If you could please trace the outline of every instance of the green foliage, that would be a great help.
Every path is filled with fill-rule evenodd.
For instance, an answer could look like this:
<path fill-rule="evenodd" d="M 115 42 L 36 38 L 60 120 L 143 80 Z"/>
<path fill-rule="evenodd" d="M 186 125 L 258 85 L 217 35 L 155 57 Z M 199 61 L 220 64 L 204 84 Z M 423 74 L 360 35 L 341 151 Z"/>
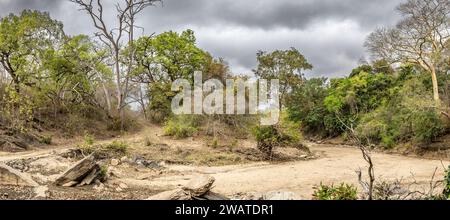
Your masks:
<path fill-rule="evenodd" d="M 0 20 L 0 54 L 1 64 L 3 68 L 9 75 L 12 79 L 14 88 L 18 93 L 21 87 L 27 85 L 40 76 L 36 72 L 39 68 L 38 63 L 44 51 L 53 47 L 56 43 L 62 39 L 64 35 L 61 23 L 52 19 L 49 14 L 37 11 L 25 10 L 19 15 L 12 14 Z"/>
<path fill-rule="evenodd" d="M 105 148 L 110 151 L 115 152 L 113 153 L 125 154 L 127 153 L 129 146 L 124 142 L 115 141 L 107 145 L 106 146 Z"/>
<path fill-rule="evenodd" d="M 313 67 L 300 52 L 300 51 L 294 48 L 289 49 L 291 50 L 277 50 L 270 53 L 259 51 L 257 54 L 258 67 L 254 72 L 257 77 L 268 80 L 278 79 L 280 83 L 280 92 L 282 100 L 283 103 L 288 96 L 288 94 L 294 86 L 299 84 L 304 80 L 303 71 L 312 69 Z"/>
<path fill-rule="evenodd" d="M 164 129 L 165 135 L 172 136 L 176 138 L 183 138 L 192 137 L 197 131 L 198 133 L 198 127 L 199 125 L 197 120 L 195 116 L 189 115 L 181 115 L 179 116 L 174 116 L 169 119 L 166 123 Z"/>
<path fill-rule="evenodd" d="M 352 70 L 351 75 L 350 73 L 350 77 L 353 77 L 358 75 L 362 72 L 368 73 L 372 73 L 373 69 L 372 66 L 371 66 L 367 64 L 363 65 L 362 65 Z"/>
<path fill-rule="evenodd" d="M 150 102 L 148 105 L 148 114 L 149 118 L 152 122 L 159 123 L 163 123 L 169 118 L 172 113 L 171 108 L 171 100 L 175 95 L 175 93 L 171 91 L 171 84 L 167 83 L 153 83 L 149 85 L 149 89 L 148 93 L 150 98 Z"/>
<path fill-rule="evenodd" d="M 17 132 L 22 133 L 26 133 L 31 126 L 31 122 L 33 121 L 33 116 L 35 106 L 32 99 L 28 96 L 24 95 L 20 95 L 17 91 L 8 86 L 5 91 L 0 108 L 0 117 L 5 125 L 11 129 Z"/>
<path fill-rule="evenodd" d="M 207 53 L 196 46 L 196 39 L 192 30 L 187 30 L 179 34 L 172 31 L 162 33 L 154 37 L 144 36 L 137 40 L 134 45 L 136 49 L 135 53 L 135 60 L 137 61 L 138 65 L 134 72 L 135 77 L 139 80 L 146 83 L 165 82 L 171 82 L 180 79 L 187 79 L 193 81 L 193 72 L 203 70 L 207 60 Z"/>
<path fill-rule="evenodd" d="M 294 146 L 300 143 L 302 139 L 300 125 L 298 123 L 288 120 L 287 115 L 283 113 L 279 124 L 270 126 L 256 126 L 253 130 L 253 134 L 257 142 L 257 146 L 259 150 L 263 153 L 266 159 L 272 159 L 273 155 L 273 150 L 275 147 L 290 146 Z"/>
<path fill-rule="evenodd" d="M 95 143 L 95 139 L 92 135 L 88 134 L 85 134 L 84 139 L 84 141 L 85 145 L 90 146 L 91 146 Z"/>
<path fill-rule="evenodd" d="M 443 194 L 446 199 L 450 199 L 450 166 L 449 166 L 445 173 L 446 173 L 444 180 L 444 189 Z"/>
<path fill-rule="evenodd" d="M 52 136 L 42 136 L 39 141 L 41 144 L 45 144 L 48 145 L 52 144 Z"/>
<path fill-rule="evenodd" d="M 356 129 L 358 136 L 363 140 L 377 144 L 381 144 L 384 148 L 390 148 L 394 147 L 396 143 L 409 141 L 413 141 L 417 143 L 429 143 L 433 141 L 438 137 L 444 134 L 446 130 L 446 126 L 434 108 L 434 103 L 430 93 L 425 86 L 420 78 L 412 78 L 402 82 L 401 87 L 395 86 L 390 89 L 393 93 L 392 98 L 382 106 L 371 112 L 362 116 L 360 121 Z"/>
<path fill-rule="evenodd" d="M 291 96 L 288 99 L 286 104 L 289 120 L 302 124 L 302 130 L 308 134 L 319 134 L 323 136 L 332 136 L 336 134 L 338 129 L 338 123 L 335 118 L 334 113 L 330 112 L 324 105 L 324 101 L 328 94 L 328 86 L 325 78 L 314 78 L 309 80 L 305 80 L 304 83 L 297 85 Z"/>
<path fill-rule="evenodd" d="M 314 192 L 313 196 L 315 200 L 357 200 L 358 198 L 357 188 L 355 186 L 346 184 L 343 183 L 338 186 L 330 185 L 325 185 L 321 183 L 320 186 L 314 188 Z"/>
<path fill-rule="evenodd" d="M 362 71 L 360 74 L 351 78 L 337 79 L 332 80 L 331 83 L 330 93 L 324 102 L 328 110 L 332 112 L 339 112 L 343 114 L 352 114 L 365 113 L 373 110 L 379 106 L 389 98 L 389 88 L 392 84 L 394 77 L 383 74 L 370 74 Z"/>
<path fill-rule="evenodd" d="M 102 159 L 115 158 L 119 158 L 122 156 L 127 154 L 129 147 L 125 142 L 114 141 L 114 142 L 104 145 L 82 145 L 77 147 L 86 155 L 93 154 L 94 154 L 96 158 Z"/>

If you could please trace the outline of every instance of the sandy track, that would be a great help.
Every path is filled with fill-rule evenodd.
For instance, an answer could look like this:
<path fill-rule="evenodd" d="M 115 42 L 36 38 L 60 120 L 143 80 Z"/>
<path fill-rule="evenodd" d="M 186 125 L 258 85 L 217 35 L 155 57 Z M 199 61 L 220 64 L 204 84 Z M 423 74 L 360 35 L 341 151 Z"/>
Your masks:
<path fill-rule="evenodd" d="M 310 147 L 314 152 L 322 154 L 321 158 L 316 160 L 277 164 L 270 164 L 264 163 L 239 166 L 215 167 L 210 168 L 204 167 L 197 167 L 175 166 L 170 168 L 174 170 L 189 171 L 194 175 L 198 173 L 211 174 L 217 179 L 216 184 L 215 191 L 228 195 L 243 192 L 258 192 L 262 193 L 266 192 L 283 190 L 295 192 L 299 197 L 299 199 L 310 199 L 313 192 L 313 187 L 321 182 L 326 183 L 339 183 L 344 182 L 358 185 L 357 177 L 355 171 L 361 168 L 365 171 L 366 165 L 361 156 L 361 152 L 357 148 L 341 147 L 334 147 L 330 145 L 324 145 L 310 144 Z M 428 185 L 436 168 L 439 169 L 435 178 L 443 178 L 444 172 L 443 164 L 446 168 L 450 163 L 447 161 L 430 160 L 378 153 L 373 153 L 373 159 L 377 170 L 375 170 L 377 178 L 385 180 L 393 180 L 402 178 L 407 182 L 414 179 L 425 186 Z M 160 179 L 161 183 L 165 182 L 166 184 L 172 180 L 178 182 L 182 179 L 189 179 L 185 176 L 181 178 L 172 177 Z"/>
<path fill-rule="evenodd" d="M 176 188 L 185 183 L 194 176 L 200 174 L 208 174 L 216 177 L 215 191 L 229 196 L 239 193 L 249 193 L 253 192 L 262 193 L 273 191 L 291 191 L 297 193 L 299 199 L 310 199 L 314 186 L 321 183 L 339 183 L 344 182 L 358 185 L 355 171 L 361 169 L 366 172 L 366 165 L 362 158 L 359 149 L 348 147 L 340 147 L 329 145 L 309 144 L 310 149 L 316 154 L 320 155 L 320 159 L 277 164 L 263 163 L 254 163 L 250 164 L 216 167 L 182 166 L 168 166 L 168 170 L 181 171 L 149 180 L 123 179 L 128 185 L 147 188 L 156 188 L 162 190 Z M 416 181 L 428 186 L 431 177 L 437 167 L 436 178 L 443 178 L 444 168 L 449 166 L 450 162 L 424 159 L 379 153 L 374 153 L 373 157 L 377 179 L 392 180 L 403 178 L 407 182 L 412 180 L 412 174 Z M 34 151 L 15 154 L 0 154 L 0 162 L 16 159 L 38 158 L 50 156 L 56 152 L 61 152 L 68 148 L 60 146 L 52 149 Z M 121 137 L 129 141 L 141 139 L 142 134 Z"/>

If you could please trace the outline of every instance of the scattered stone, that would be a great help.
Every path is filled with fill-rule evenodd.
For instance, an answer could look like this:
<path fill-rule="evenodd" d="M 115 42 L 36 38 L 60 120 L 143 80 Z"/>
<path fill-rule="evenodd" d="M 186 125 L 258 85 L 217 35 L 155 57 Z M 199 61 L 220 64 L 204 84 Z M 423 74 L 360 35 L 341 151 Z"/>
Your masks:
<path fill-rule="evenodd" d="M 100 182 L 101 183 L 97 183 L 93 188 L 94 190 L 100 192 L 105 190 L 105 188 L 104 184 Z"/>
<path fill-rule="evenodd" d="M 68 168 L 68 163 L 66 159 L 62 157 L 58 156 L 54 157 L 50 157 L 42 158 L 36 160 L 29 163 L 29 166 L 34 170 L 39 170 L 40 172 L 45 171 L 44 173 L 47 174 L 56 174 L 60 173 Z"/>
<path fill-rule="evenodd" d="M 120 161 L 120 162 L 125 163 L 123 162 L 128 162 L 129 160 L 127 156 L 125 156 L 121 158 Z"/>
<path fill-rule="evenodd" d="M 133 159 L 133 163 L 139 166 L 146 167 L 144 168 L 156 169 L 160 169 L 162 168 L 158 163 L 153 161 L 147 160 L 144 157 L 140 156 L 135 156 Z"/>
<path fill-rule="evenodd" d="M 120 183 L 119 186 L 121 189 L 127 189 L 128 187 L 128 185 L 124 183 Z"/>
<path fill-rule="evenodd" d="M 297 199 L 297 195 L 295 193 L 291 192 L 276 191 L 274 192 L 270 192 L 265 195 L 264 196 L 264 200 L 280 201 L 281 200 L 293 200 Z"/>
<path fill-rule="evenodd" d="M 308 155 L 302 155 L 301 154 L 300 159 L 308 159 Z"/>
<path fill-rule="evenodd" d="M 5 164 L 8 166 L 21 172 L 25 172 L 29 171 L 30 168 L 27 161 L 23 159 L 19 159 L 15 160 L 9 161 Z"/>
<path fill-rule="evenodd" d="M 21 186 L 28 186 L 35 187 L 39 186 L 32 178 L 25 173 L 23 173 L 15 169 L 4 164 L 0 164 L 0 185 Z"/>
<path fill-rule="evenodd" d="M 110 161 L 111 166 L 118 166 L 120 162 L 119 160 L 115 159 L 111 159 L 111 163 Z"/>
<path fill-rule="evenodd" d="M 43 199 L 47 198 L 47 194 L 48 190 L 49 190 L 47 186 L 39 186 L 34 188 L 34 192 L 36 195 L 35 194 L 35 199 Z"/>

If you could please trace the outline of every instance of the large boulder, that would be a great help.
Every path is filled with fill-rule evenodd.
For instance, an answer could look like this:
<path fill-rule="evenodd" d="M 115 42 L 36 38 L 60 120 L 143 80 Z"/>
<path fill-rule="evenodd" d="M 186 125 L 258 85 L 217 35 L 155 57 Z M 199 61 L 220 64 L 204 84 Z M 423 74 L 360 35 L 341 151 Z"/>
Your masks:
<path fill-rule="evenodd" d="M 164 192 L 153 196 L 148 199 L 150 200 L 228 200 L 228 198 L 222 195 L 210 191 L 215 181 L 213 177 L 204 175 L 206 176 L 199 176 L 194 178 L 182 188 Z"/>
<path fill-rule="evenodd" d="M 96 163 L 94 155 L 90 155 L 80 161 L 71 167 L 56 179 L 55 185 L 62 186 L 74 186 L 79 184 L 84 185 L 89 184 L 96 178 L 92 176 L 99 171 L 99 165 Z"/>
<path fill-rule="evenodd" d="M 204 195 L 208 192 L 209 192 L 213 185 L 215 181 L 215 178 L 211 176 L 203 175 L 195 178 L 194 178 L 183 187 L 181 188 L 185 191 L 188 192 L 191 196 L 195 197 L 199 197 Z"/>
<path fill-rule="evenodd" d="M 35 187 L 39 186 L 32 178 L 25 173 L 23 173 L 4 164 L 0 164 L 0 185 L 16 186 Z"/>

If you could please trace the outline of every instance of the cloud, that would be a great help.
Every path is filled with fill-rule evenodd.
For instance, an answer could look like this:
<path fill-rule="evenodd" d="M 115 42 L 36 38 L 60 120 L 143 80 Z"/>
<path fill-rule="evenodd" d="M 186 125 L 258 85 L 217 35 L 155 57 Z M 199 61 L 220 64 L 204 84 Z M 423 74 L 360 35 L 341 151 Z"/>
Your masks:
<path fill-rule="evenodd" d="M 228 0 L 165 0 L 162 6 L 147 8 L 139 18 L 138 24 L 145 28 L 145 34 L 159 33 L 170 30 L 181 31 L 187 29 L 195 30 L 198 41 L 198 45 L 218 57 L 225 58 L 230 64 L 234 73 L 249 73 L 256 66 L 256 51 L 261 50 L 269 51 L 277 49 L 288 49 L 293 46 L 300 50 L 315 67 L 313 71 L 308 72 L 308 76 L 324 76 L 331 77 L 347 75 L 355 66 L 360 58 L 366 55 L 363 45 L 366 36 L 378 26 L 395 24 L 399 18 L 394 9 L 402 0 L 276 0 L 248 0 L 244 1 Z M 94 30 L 88 17 L 73 4 L 67 0 L 0 0 L 0 17 L 12 12 L 18 12 L 24 9 L 35 9 L 49 11 L 53 17 L 64 22 L 66 31 L 70 34 L 91 34 Z M 113 24 L 114 17 L 110 14 L 108 24 Z M 112 11 L 113 7 L 108 6 L 106 10 Z"/>

